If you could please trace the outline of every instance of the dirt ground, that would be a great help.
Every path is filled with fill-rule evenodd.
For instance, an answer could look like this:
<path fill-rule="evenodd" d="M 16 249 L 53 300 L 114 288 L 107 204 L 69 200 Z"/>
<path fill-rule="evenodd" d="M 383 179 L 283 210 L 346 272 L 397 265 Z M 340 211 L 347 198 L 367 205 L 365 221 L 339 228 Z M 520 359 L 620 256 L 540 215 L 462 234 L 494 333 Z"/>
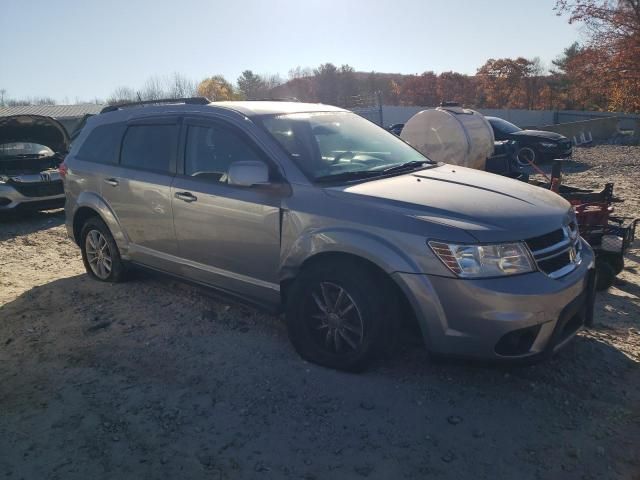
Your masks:
<path fill-rule="evenodd" d="M 568 348 L 548 362 L 528 367 L 506 368 L 467 362 L 432 360 L 420 345 L 406 344 L 395 358 L 382 361 L 363 375 L 342 374 L 303 362 L 291 349 L 281 319 L 232 302 L 200 288 L 145 273 L 137 273 L 128 284 L 108 285 L 92 281 L 84 273 L 78 248 L 66 237 L 63 213 L 58 210 L 0 224 L 0 477 L 10 479 L 154 479 L 159 478 L 200 479 L 290 478 L 294 479 L 395 478 L 477 479 L 640 479 L 640 250 L 638 241 L 616 286 L 597 297 L 595 328 L 580 334 Z M 604 146 L 578 150 L 566 182 L 595 187 L 607 180 L 616 182 L 616 192 L 627 200 L 619 212 L 640 216 L 640 147 Z"/>

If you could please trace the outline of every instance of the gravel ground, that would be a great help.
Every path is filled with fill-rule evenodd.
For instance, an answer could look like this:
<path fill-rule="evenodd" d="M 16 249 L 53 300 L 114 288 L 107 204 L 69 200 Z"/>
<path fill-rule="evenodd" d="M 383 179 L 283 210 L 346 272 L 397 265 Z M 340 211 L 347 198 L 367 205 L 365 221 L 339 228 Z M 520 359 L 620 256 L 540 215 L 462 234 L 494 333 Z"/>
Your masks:
<path fill-rule="evenodd" d="M 63 212 L 48 212 L 0 225 L 0 477 L 11 479 L 163 478 L 214 479 L 274 478 L 337 479 L 345 478 L 528 479 L 640 479 L 640 250 L 636 244 L 617 285 L 597 298 L 595 328 L 582 333 L 566 350 L 548 362 L 531 367 L 509 368 L 430 359 L 421 346 L 405 344 L 400 353 L 360 375 L 339 373 L 303 362 L 291 349 L 281 320 L 216 296 L 209 291 L 141 272 L 127 284 L 107 285 L 90 280 L 83 272 L 79 251 L 65 236 Z M 618 211 L 639 215 L 640 148 L 604 146 L 578 150 L 566 182 L 595 187 L 610 179 L 626 202 Z"/>

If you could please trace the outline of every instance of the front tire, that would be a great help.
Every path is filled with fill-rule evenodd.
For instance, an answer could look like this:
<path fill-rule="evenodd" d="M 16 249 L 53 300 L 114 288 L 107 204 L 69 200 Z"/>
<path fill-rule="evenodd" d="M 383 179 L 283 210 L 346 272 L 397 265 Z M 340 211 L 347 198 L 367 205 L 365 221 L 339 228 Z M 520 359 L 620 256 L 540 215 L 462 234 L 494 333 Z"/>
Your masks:
<path fill-rule="evenodd" d="M 394 320 L 394 302 L 388 284 L 381 279 L 379 273 L 356 262 L 346 261 L 314 265 L 302 271 L 292 286 L 287 296 L 286 319 L 289 336 L 294 347 L 301 357 L 311 362 L 334 369 L 355 372 L 363 371 L 381 351 L 390 326 Z"/>
<path fill-rule="evenodd" d="M 106 225 L 100 218 L 92 217 L 87 220 L 83 226 L 80 237 L 80 243 L 83 261 L 87 273 L 92 277 L 100 281 L 116 283 L 124 280 L 125 272 L 125 266 L 120 256 L 119 250 L 111 233 Z"/>

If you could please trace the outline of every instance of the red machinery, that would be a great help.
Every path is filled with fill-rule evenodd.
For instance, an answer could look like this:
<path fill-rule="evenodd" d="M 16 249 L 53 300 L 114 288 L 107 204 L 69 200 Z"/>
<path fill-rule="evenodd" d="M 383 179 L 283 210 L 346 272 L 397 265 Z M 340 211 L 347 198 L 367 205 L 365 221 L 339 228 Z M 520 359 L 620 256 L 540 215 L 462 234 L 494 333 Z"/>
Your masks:
<path fill-rule="evenodd" d="M 542 173 L 549 181 L 548 182 L 530 181 L 532 184 L 551 189 L 566 199 L 574 206 L 581 235 L 591 246 L 596 254 L 597 287 L 600 291 L 608 288 L 613 284 L 615 277 L 624 269 L 624 255 L 634 240 L 636 226 L 640 219 L 614 216 L 614 204 L 624 201 L 613 196 L 614 183 L 607 183 L 602 191 L 594 191 L 567 186 L 561 184 L 561 173 L 562 161 L 555 159 L 551 179 Z"/>

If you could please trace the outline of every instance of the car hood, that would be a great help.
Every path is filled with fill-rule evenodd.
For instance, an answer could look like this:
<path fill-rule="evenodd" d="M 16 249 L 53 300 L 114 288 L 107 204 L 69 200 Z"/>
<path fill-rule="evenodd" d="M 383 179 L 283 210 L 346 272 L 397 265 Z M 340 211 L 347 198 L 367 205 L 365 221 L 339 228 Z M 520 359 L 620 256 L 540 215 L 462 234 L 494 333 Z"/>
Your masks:
<path fill-rule="evenodd" d="M 0 117 L 0 144 L 13 143 L 31 143 L 44 145 L 50 148 L 57 153 L 63 154 L 68 151 L 69 143 L 69 137 L 65 128 L 57 121 L 51 117 L 35 115 L 14 115 L 16 116 Z"/>
<path fill-rule="evenodd" d="M 326 194 L 357 202 L 367 202 L 373 209 L 393 209 L 397 213 L 425 221 L 462 229 L 480 241 L 489 242 L 522 240 L 544 234 L 560 228 L 566 220 L 571 205 L 560 196 L 548 190 L 519 181 L 481 171 L 450 165 L 441 165 L 437 167 L 398 176 L 374 180 L 354 185 L 325 188 Z"/>
<path fill-rule="evenodd" d="M 529 137 L 536 137 L 542 139 L 546 139 L 555 141 L 566 140 L 566 137 L 560 134 L 554 132 L 535 130 L 522 130 L 510 134 L 516 137 L 522 136 Z"/>

